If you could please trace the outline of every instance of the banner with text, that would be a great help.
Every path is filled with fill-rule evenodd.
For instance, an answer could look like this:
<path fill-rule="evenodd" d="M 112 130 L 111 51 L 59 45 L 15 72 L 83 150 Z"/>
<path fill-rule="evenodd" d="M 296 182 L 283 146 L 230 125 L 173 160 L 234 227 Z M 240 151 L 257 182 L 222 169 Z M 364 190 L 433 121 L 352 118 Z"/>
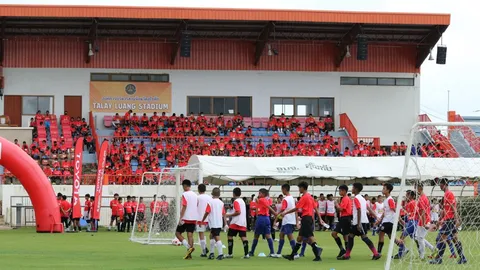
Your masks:
<path fill-rule="evenodd" d="M 80 190 L 82 170 L 83 160 L 83 137 L 79 137 L 76 142 L 74 156 L 74 176 L 72 188 L 72 218 L 76 219 L 77 218 L 81 218 L 82 216 L 80 200 L 80 195 L 79 197 Z"/>
<path fill-rule="evenodd" d="M 171 83 L 151 82 L 106 82 L 94 81 L 90 83 L 90 110 L 94 112 L 123 113 L 131 109 L 138 114 L 143 113 L 164 112 L 168 113 L 171 112 L 172 98 Z"/>

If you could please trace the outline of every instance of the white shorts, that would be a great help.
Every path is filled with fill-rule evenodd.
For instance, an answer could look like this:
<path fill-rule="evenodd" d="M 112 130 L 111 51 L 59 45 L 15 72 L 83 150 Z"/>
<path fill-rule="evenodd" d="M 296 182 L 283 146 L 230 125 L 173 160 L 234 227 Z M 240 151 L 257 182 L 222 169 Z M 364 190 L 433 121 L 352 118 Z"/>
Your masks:
<path fill-rule="evenodd" d="M 431 216 L 431 220 L 436 222 L 437 221 L 439 220 L 439 216 L 438 213 L 432 213 Z"/>
<path fill-rule="evenodd" d="M 196 232 L 202 232 L 202 233 L 207 231 L 207 225 L 201 225 L 197 224 L 196 227 Z"/>
<path fill-rule="evenodd" d="M 416 229 L 415 234 L 415 238 L 418 239 L 420 238 L 425 239 L 428 232 L 428 231 L 425 227 L 421 227 L 419 225 Z"/>
<path fill-rule="evenodd" d="M 84 211 L 84 215 L 83 216 L 85 220 L 90 220 L 90 212 L 88 211 Z"/>

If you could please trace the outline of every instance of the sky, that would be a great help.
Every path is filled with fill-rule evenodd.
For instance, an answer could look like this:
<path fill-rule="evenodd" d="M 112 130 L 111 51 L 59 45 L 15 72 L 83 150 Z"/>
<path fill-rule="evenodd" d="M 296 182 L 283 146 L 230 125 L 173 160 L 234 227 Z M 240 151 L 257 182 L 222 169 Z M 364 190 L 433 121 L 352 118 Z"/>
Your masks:
<path fill-rule="evenodd" d="M 473 0 L 339 0 L 335 1 L 327 0 L 265 0 L 261 1 L 253 0 L 232 1 L 228 0 L 138 0 L 134 1 L 128 0 L 70 0 L 66 1 L 52 0 L 0 0 L 0 4 L 33 4 L 58 5 L 84 5 L 137 6 L 202 7 L 263 9 L 339 10 L 348 11 L 414 12 L 425 13 L 446 13 L 451 14 L 451 24 L 444 35 L 443 42 L 447 47 L 447 65 L 436 65 L 434 61 L 424 61 L 421 72 L 421 113 L 427 113 L 435 121 L 446 121 L 448 108 L 464 116 L 480 116 L 480 112 L 474 112 L 480 109 L 480 91 L 476 90 L 480 83 L 477 79 L 478 74 L 477 69 L 480 63 L 480 53 L 473 48 L 480 43 L 480 35 L 477 30 L 477 25 L 480 21 L 477 10 L 472 6 Z M 436 56 L 436 50 L 432 53 Z"/>

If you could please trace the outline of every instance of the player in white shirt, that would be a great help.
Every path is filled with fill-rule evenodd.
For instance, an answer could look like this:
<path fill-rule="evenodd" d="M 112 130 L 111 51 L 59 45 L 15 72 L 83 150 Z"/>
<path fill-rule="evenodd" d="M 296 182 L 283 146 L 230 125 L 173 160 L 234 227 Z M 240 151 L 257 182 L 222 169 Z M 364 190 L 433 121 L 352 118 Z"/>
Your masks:
<path fill-rule="evenodd" d="M 362 240 L 369 248 L 373 254 L 372 260 L 377 260 L 381 258 L 381 254 L 378 253 L 372 241 L 369 239 L 367 234 L 369 222 L 368 220 L 367 213 L 370 208 L 367 207 L 366 200 L 359 194 L 363 189 L 363 185 L 360 183 L 354 183 L 353 186 L 352 192 L 354 196 L 353 205 L 353 209 L 352 214 L 353 214 L 351 231 L 349 235 L 348 245 L 345 254 L 337 258 L 339 260 L 350 260 L 350 255 L 354 245 L 354 236 L 360 236 Z"/>
<path fill-rule="evenodd" d="M 226 214 L 224 204 L 220 199 L 220 189 L 215 187 L 212 191 L 212 200 L 209 201 L 203 217 L 201 222 L 205 222 L 205 221 L 208 216 L 208 222 L 210 229 L 210 244 L 211 252 L 208 258 L 210 259 L 214 259 L 214 251 L 216 246 L 218 253 L 217 260 L 223 260 L 223 245 L 220 238 L 220 233 L 225 223 L 225 232 L 227 228 Z"/>
<path fill-rule="evenodd" d="M 379 230 L 380 228 L 379 237 L 377 251 L 381 254 L 384 244 L 384 238 L 386 233 L 390 240 L 391 238 L 392 240 L 393 225 L 396 207 L 395 209 L 395 203 L 393 199 L 390 194 L 393 189 L 393 185 L 389 183 L 385 183 L 383 186 L 382 193 L 386 198 L 383 204 L 384 206 L 384 210 L 382 216 L 376 221 L 376 226 L 380 225 Z"/>
<path fill-rule="evenodd" d="M 326 220 L 327 202 L 327 200 L 325 200 L 325 197 L 323 193 L 322 192 L 319 196 L 319 200 L 317 201 L 318 205 L 318 211 L 321 217 L 324 222 L 328 223 Z M 324 227 L 320 226 L 321 230 L 323 230 L 323 228 Z M 320 225 L 320 220 L 319 223 Z"/>
<path fill-rule="evenodd" d="M 233 213 L 225 215 L 227 217 L 231 217 L 231 219 L 228 231 L 228 253 L 224 258 L 233 258 L 233 248 L 234 244 L 233 237 L 239 236 L 241 238 L 244 250 L 244 259 L 249 259 L 249 245 L 246 233 L 247 229 L 247 214 L 245 202 L 241 197 L 241 189 L 237 187 L 233 189 L 233 196 L 234 200 L 232 210 L 233 208 Z"/>
<path fill-rule="evenodd" d="M 438 223 L 439 219 L 440 209 L 440 205 L 438 203 L 436 198 L 434 198 L 433 200 L 432 198 L 431 209 L 431 220 L 432 224 L 436 225 Z"/>
<path fill-rule="evenodd" d="M 191 189 L 191 181 L 187 179 L 182 181 L 182 185 L 184 192 L 182 195 L 181 209 L 180 213 L 180 217 L 178 225 L 176 229 L 176 236 L 179 241 L 187 248 L 187 253 L 184 257 L 184 259 L 192 259 L 191 253 L 195 250 L 193 246 L 194 242 L 193 240 L 193 236 L 198 218 L 197 207 L 198 203 L 197 196 Z M 185 239 L 182 234 L 187 231 L 187 239 Z"/>
<path fill-rule="evenodd" d="M 279 237 L 280 238 L 278 248 L 275 257 L 280 258 L 282 257 L 281 253 L 285 242 L 285 234 L 289 241 L 291 248 L 294 249 L 296 244 L 295 238 L 293 234 L 294 231 L 297 226 L 297 219 L 298 215 L 296 211 L 295 213 L 291 213 L 284 216 L 281 220 L 282 225 L 281 226 Z M 279 213 L 291 210 L 291 209 L 295 208 L 295 199 L 290 194 L 290 184 L 283 184 L 281 188 L 283 195 L 285 196 L 282 201 L 280 209 L 277 209 Z M 279 217 L 280 216 L 276 216 L 275 223 L 276 223 Z"/>
<path fill-rule="evenodd" d="M 198 232 L 199 236 L 199 240 L 202 252 L 201 257 L 207 257 L 208 252 L 209 252 L 207 247 L 206 246 L 205 232 L 208 225 L 208 221 L 202 223 L 202 219 L 205 214 L 205 211 L 209 202 L 212 198 L 209 195 L 205 194 L 206 190 L 206 186 L 203 184 L 199 184 L 198 187 L 198 202 L 197 206 L 198 220 L 196 227 L 196 231 Z"/>
<path fill-rule="evenodd" d="M 375 215 L 374 216 L 375 220 L 379 220 L 382 216 L 384 211 L 384 208 L 383 197 L 380 195 L 378 196 L 373 208 L 374 210 Z M 374 226 L 372 229 L 372 235 L 375 236 L 375 233 L 378 232 L 379 228 L 376 226 L 375 225 L 377 223 L 374 223 Z"/>
<path fill-rule="evenodd" d="M 335 202 L 333 196 L 333 194 L 329 194 L 327 195 L 326 206 L 326 214 L 325 223 L 329 225 L 332 230 L 333 230 L 335 217 L 336 213 Z"/>

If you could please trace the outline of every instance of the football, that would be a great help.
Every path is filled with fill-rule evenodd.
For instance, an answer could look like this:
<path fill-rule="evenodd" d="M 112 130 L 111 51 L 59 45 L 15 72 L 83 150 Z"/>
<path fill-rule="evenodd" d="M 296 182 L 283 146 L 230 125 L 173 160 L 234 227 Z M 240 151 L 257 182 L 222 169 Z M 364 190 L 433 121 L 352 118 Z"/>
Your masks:
<path fill-rule="evenodd" d="M 183 244 L 176 238 L 175 237 L 172 241 L 172 245 L 176 246 L 180 246 Z"/>

